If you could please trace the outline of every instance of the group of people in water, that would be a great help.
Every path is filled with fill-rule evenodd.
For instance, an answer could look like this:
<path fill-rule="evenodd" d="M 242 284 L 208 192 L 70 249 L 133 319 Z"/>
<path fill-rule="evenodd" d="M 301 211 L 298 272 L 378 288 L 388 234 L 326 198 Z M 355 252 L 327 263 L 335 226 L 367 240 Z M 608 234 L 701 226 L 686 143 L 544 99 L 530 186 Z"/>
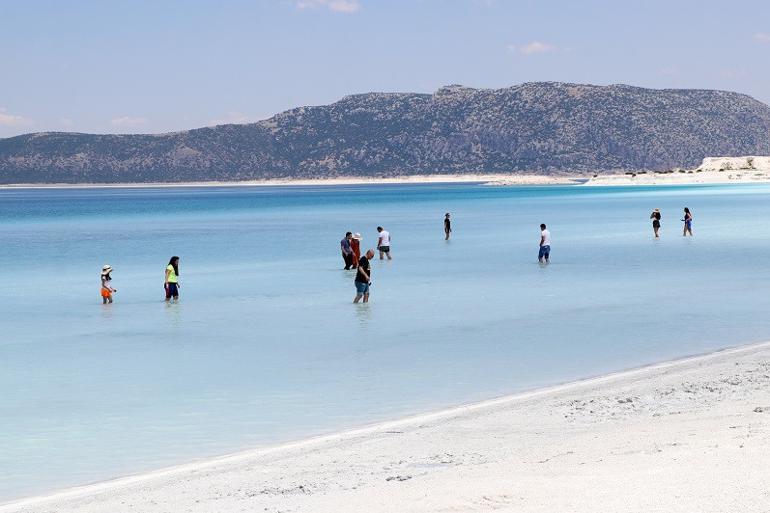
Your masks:
<path fill-rule="evenodd" d="M 168 264 L 165 269 L 164 284 L 165 299 L 167 302 L 172 301 L 178 301 L 179 297 L 179 256 L 172 256 Z M 101 273 L 101 295 L 103 304 L 109 304 L 113 303 L 113 294 L 118 291 L 112 285 L 112 276 L 113 268 L 107 264 L 103 266 Z"/>
<path fill-rule="evenodd" d="M 693 235 L 692 227 L 693 217 L 688 207 L 684 207 L 684 211 L 683 218 L 680 220 L 684 223 L 683 228 L 683 236 Z M 650 215 L 650 219 L 652 219 L 652 225 L 655 237 L 656 238 L 660 238 L 659 232 L 661 225 L 661 220 L 662 216 L 659 209 L 655 208 Z"/>
<path fill-rule="evenodd" d="M 342 258 L 345 264 L 344 270 L 356 269 L 361 256 L 360 251 L 360 242 L 363 238 L 359 232 L 353 233 L 348 231 L 340 242 Z M 393 259 L 390 253 L 390 233 L 380 226 L 377 227 L 378 237 L 377 249 L 381 259 L 387 258 L 389 260 Z"/>
<path fill-rule="evenodd" d="M 371 268 L 370 261 L 375 255 L 374 249 L 368 249 L 362 256 L 360 243 L 362 239 L 361 233 L 348 231 L 340 242 L 341 252 L 345 270 L 356 270 L 354 281 L 356 292 L 353 302 L 357 303 L 362 302 L 368 304 L 371 284 Z M 165 301 L 179 301 L 179 256 L 172 256 L 165 269 L 164 282 Z M 103 304 L 111 304 L 113 300 L 113 294 L 118 291 L 112 285 L 112 276 L 113 268 L 109 265 L 104 265 L 101 272 L 101 295 Z M 377 226 L 377 249 L 380 259 L 392 260 L 391 249 L 391 234 L 381 226 Z M 538 256 L 538 261 L 542 264 L 548 264 L 550 260 L 551 236 L 546 224 L 540 224 L 541 233 Z M 692 227 L 693 217 L 689 208 L 684 207 L 683 226 L 683 236 L 693 235 Z M 661 226 L 661 211 L 657 208 L 651 212 L 652 225 L 656 239 L 660 237 L 659 231 Z M 446 213 L 444 219 L 445 240 L 449 241 L 452 230 L 450 213 Z"/>
<path fill-rule="evenodd" d="M 354 282 L 356 289 L 356 295 L 354 299 L 354 303 L 358 303 L 362 300 L 366 304 L 369 299 L 369 291 L 371 284 L 371 267 L 369 262 L 375 255 L 374 249 L 370 249 L 362 256 L 360 252 L 360 242 L 362 239 L 360 232 L 353 233 L 348 231 L 340 242 L 341 252 L 344 263 L 344 270 L 356 269 Z M 377 248 L 381 260 L 385 259 L 392 260 L 392 257 L 390 249 L 391 239 L 390 233 L 382 227 L 378 225 L 377 229 L 378 235 Z"/>
<path fill-rule="evenodd" d="M 344 264 L 344 270 L 356 270 L 354 281 L 356 292 L 353 303 L 368 303 L 369 299 L 371 283 L 371 268 L 370 261 L 375 255 L 374 249 L 369 249 L 362 257 L 360 250 L 361 233 L 348 231 L 340 242 L 341 254 Z M 538 259 L 541 264 L 549 264 L 550 255 L 551 235 L 545 223 L 540 225 L 541 233 L 539 248 Z M 391 237 L 388 231 L 378 225 L 377 229 L 378 235 L 377 248 L 381 260 L 385 259 L 392 260 L 390 248 Z M 444 225 L 445 241 L 449 240 L 452 232 L 451 219 L 451 213 L 446 213 L 444 219 Z"/>
<path fill-rule="evenodd" d="M 343 260 L 345 264 L 344 270 L 356 269 L 356 275 L 354 280 L 356 292 L 353 302 L 358 303 L 362 300 L 366 304 L 369 299 L 371 280 L 371 270 L 370 261 L 375 255 L 374 250 L 369 249 L 363 257 L 360 253 L 360 243 L 362 239 L 360 233 L 347 232 L 340 244 Z M 540 236 L 538 258 L 540 264 L 546 265 L 550 263 L 551 241 L 551 233 L 543 222 L 540 226 Z M 376 227 L 379 234 L 377 248 L 380 253 L 380 259 L 386 258 L 391 260 L 390 249 L 390 233 L 381 227 Z M 693 235 L 692 227 L 693 217 L 689 208 L 685 206 L 682 220 L 684 223 L 683 236 Z M 661 225 L 661 212 L 656 207 L 651 214 L 652 223 L 655 237 L 659 238 L 659 232 Z M 452 232 L 451 219 L 450 213 L 446 213 L 444 219 L 444 226 L 445 240 L 449 240 Z"/>

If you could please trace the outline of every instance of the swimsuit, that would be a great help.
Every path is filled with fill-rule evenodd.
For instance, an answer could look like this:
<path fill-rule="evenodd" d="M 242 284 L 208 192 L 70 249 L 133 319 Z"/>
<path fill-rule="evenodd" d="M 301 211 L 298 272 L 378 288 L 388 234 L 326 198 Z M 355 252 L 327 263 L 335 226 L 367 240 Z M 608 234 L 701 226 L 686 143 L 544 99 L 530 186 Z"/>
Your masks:
<path fill-rule="evenodd" d="M 101 293 L 101 297 L 106 298 L 110 298 L 112 293 L 111 287 L 110 282 L 111 284 L 111 280 L 105 280 L 102 282 Z"/>

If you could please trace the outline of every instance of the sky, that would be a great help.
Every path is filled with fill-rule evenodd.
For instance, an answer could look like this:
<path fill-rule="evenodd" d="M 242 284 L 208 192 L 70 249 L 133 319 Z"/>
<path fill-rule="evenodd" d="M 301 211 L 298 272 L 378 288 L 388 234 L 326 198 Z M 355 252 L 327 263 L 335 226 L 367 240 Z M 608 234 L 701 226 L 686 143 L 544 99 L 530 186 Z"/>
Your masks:
<path fill-rule="evenodd" d="M 70 131 L 94 133 L 161 133 L 218 124 L 252 122 L 293 107 L 331 103 L 346 95 L 372 91 L 433 92 L 444 85 L 457 84 L 481 88 L 500 88 L 533 81 L 557 81 L 606 85 L 620 83 L 653 88 L 712 88 L 744 92 L 770 105 L 770 0 L 664 0 L 627 1 L 611 0 L 230 0 L 226 1 L 0 0 L 0 138 L 38 131 Z"/>

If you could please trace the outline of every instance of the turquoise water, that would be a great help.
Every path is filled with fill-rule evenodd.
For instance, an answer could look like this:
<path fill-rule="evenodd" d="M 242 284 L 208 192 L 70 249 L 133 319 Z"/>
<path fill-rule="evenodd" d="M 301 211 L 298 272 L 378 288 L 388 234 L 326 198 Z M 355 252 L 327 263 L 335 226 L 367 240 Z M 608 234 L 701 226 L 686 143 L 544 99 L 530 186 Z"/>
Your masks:
<path fill-rule="evenodd" d="M 767 255 L 770 251 L 770 187 L 761 185 L 640 188 L 542 187 L 487 187 L 479 185 L 396 185 L 386 186 L 20 190 L 0 190 L 0 499 L 9 499 L 305 436 L 744 343 L 770 339 Z M 353 274 L 343 270 L 337 243 L 347 229 L 364 234 L 363 248 L 374 246 L 378 223 L 392 231 L 394 261 L 374 261 L 371 304 L 353 306 Z M 169 305 L 162 300 L 163 269 L 172 253 L 180 256 L 181 303 Z M 544 269 L 536 263 L 540 221 L 548 223 L 553 236 L 552 264 Z M 101 306 L 98 273 L 106 262 L 114 267 L 115 305 Z M 682 238 L 680 220 L 683 205 L 693 209 L 695 238 Z M 648 213 L 656 206 L 663 210 L 662 240 L 653 240 Z M 453 212 L 454 238 L 443 241 L 443 213 Z"/>

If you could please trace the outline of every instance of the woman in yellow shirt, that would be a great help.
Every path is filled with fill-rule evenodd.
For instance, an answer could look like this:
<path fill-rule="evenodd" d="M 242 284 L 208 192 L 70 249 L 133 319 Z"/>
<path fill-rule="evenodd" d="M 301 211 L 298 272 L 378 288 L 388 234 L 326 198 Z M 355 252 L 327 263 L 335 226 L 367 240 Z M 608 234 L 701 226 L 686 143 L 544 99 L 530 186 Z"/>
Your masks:
<path fill-rule="evenodd" d="M 178 279 L 179 273 L 179 256 L 172 256 L 166 268 L 164 286 L 166 294 L 166 301 L 170 301 L 171 299 L 178 300 L 179 295 L 178 291 L 179 285 Z"/>

